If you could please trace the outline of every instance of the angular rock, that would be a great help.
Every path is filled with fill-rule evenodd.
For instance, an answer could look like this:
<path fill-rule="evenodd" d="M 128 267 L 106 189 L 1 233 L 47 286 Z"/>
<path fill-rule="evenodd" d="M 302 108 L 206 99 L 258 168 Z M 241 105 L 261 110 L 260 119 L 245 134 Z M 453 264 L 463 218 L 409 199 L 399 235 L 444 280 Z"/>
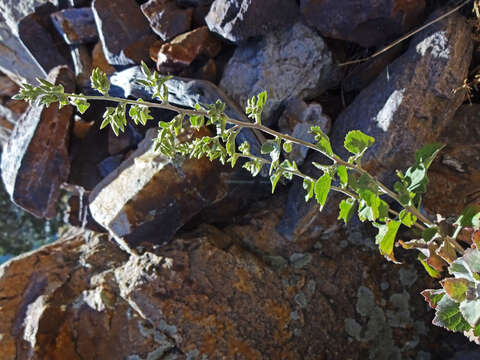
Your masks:
<path fill-rule="evenodd" d="M 415 36 L 410 43 L 408 50 L 385 70 L 372 84 L 362 91 L 334 123 L 331 137 L 333 149 L 345 159 L 349 156 L 343 146 L 345 136 L 348 131 L 358 129 L 375 138 L 375 143 L 365 154 L 362 161 L 363 166 L 382 178 L 388 175 L 394 177 L 394 170 L 407 168 L 412 162 L 414 152 L 429 143 L 437 141 L 444 128 L 451 122 L 455 112 L 464 100 L 464 94 L 452 92 L 467 76 L 472 54 L 471 30 L 464 17 L 457 14 L 433 25 Z"/>
<path fill-rule="evenodd" d="M 92 53 L 92 68 L 97 68 L 97 67 L 107 74 L 107 75 L 111 75 L 115 72 L 115 68 L 109 64 L 107 60 L 103 51 L 102 45 L 99 41 L 94 47 Z"/>
<path fill-rule="evenodd" d="M 9 78 L 6 76 L 0 76 L 0 96 L 6 96 L 10 97 L 15 95 L 18 91 L 19 90 L 19 86 Z"/>
<path fill-rule="evenodd" d="M 48 107 L 34 105 L 30 107 L 26 114 L 18 121 L 8 142 L 2 153 L 1 174 L 6 190 L 10 194 L 12 201 L 37 217 L 51 218 L 56 215 L 56 203 L 60 194 L 60 185 L 67 180 L 70 169 L 70 161 L 68 152 L 69 130 L 73 110 L 70 105 L 58 110 L 58 104 L 52 104 Z M 50 82 L 61 83 L 67 92 L 73 92 L 75 88 L 75 79 L 73 74 L 67 67 L 57 67 L 50 73 L 48 78 Z"/>
<path fill-rule="evenodd" d="M 211 6 L 210 10 L 205 20 L 210 30 L 217 33 L 224 38 L 236 43 L 244 41 L 252 37 L 261 36 L 267 34 L 273 30 L 284 27 L 285 28 L 291 26 L 298 17 L 298 6 L 295 0 L 264 0 L 260 1 L 242 0 L 237 1 L 219 0 L 215 0 Z"/>
<path fill-rule="evenodd" d="M 285 133 L 302 140 L 313 143 L 315 142 L 314 136 L 310 132 L 311 126 L 319 126 L 325 134 L 329 135 L 331 128 L 331 119 L 326 115 L 323 112 L 322 106 L 317 103 L 312 103 L 308 104 L 297 98 L 295 98 L 288 101 L 285 106 L 285 109 L 279 121 L 279 127 L 282 133 Z M 307 148 L 293 143 L 292 150 L 289 154 L 285 154 L 289 160 L 294 161 L 299 165 L 303 164 L 308 152 Z"/>
<path fill-rule="evenodd" d="M 88 6 L 91 4 L 91 0 L 68 0 L 70 6 L 78 8 Z"/>
<path fill-rule="evenodd" d="M 168 89 L 170 103 L 188 107 L 194 107 L 196 103 L 213 104 L 219 99 L 226 104 L 225 113 L 232 118 L 244 121 L 249 121 L 245 114 L 238 107 L 222 90 L 209 81 L 176 77 L 174 77 L 165 83 Z M 145 79 L 140 67 L 133 67 L 115 74 L 110 78 L 112 85 L 111 92 L 112 96 L 141 98 L 150 101 L 154 101 L 152 97 L 153 93 L 151 89 L 147 89 L 136 82 L 136 79 Z M 243 129 L 237 136 L 237 144 L 240 144 L 247 140 L 250 144 L 252 153 L 256 154 L 260 154 L 260 144 L 259 139 L 251 129 Z"/>
<path fill-rule="evenodd" d="M 18 25 L 19 38 L 23 44 L 41 67 L 45 73 L 49 73 L 53 68 L 59 65 L 66 65 L 73 69 L 73 64 L 70 55 L 70 50 L 62 38 L 55 29 L 51 21 L 50 16 L 57 9 L 51 4 L 46 4 L 36 9 L 35 13 L 28 15 L 21 20 Z"/>
<path fill-rule="evenodd" d="M 408 0 L 396 0 L 388 1 L 366 0 L 300 0 L 300 6 L 301 10 L 308 23 L 315 27 L 323 36 L 355 42 L 366 47 L 382 45 L 384 42 L 404 33 L 421 21 L 425 5 L 425 0 L 412 1 Z"/>
<path fill-rule="evenodd" d="M 124 0 L 113 2 L 109 0 L 94 0 L 92 4 L 95 20 L 106 59 L 112 65 L 127 65 L 137 63 L 144 59 L 148 59 L 148 47 L 142 49 L 138 49 L 139 45 L 143 46 L 142 42 L 151 34 L 150 28 L 147 20 L 142 13 L 138 4 L 133 0 Z"/>
<path fill-rule="evenodd" d="M 207 27 L 202 27 L 176 37 L 171 41 L 162 45 L 158 53 L 157 68 L 162 73 L 178 70 L 189 66 L 194 60 L 203 55 L 208 58 L 213 58 L 219 54 L 221 50 L 221 42 L 209 31 Z"/>
<path fill-rule="evenodd" d="M 81 88 L 85 88 L 90 86 L 90 78 L 93 67 L 92 66 L 92 58 L 89 50 L 86 45 L 79 45 L 77 46 L 72 46 L 71 51 L 77 83 Z"/>
<path fill-rule="evenodd" d="M 478 104 L 461 106 L 451 121 L 443 130 L 438 140 L 442 143 L 448 145 L 441 152 L 438 159 L 429 170 L 429 182 L 423 203 L 426 210 L 433 214 L 440 214 L 445 217 L 454 216 L 459 216 L 467 205 L 480 205 L 480 147 L 478 139 L 480 139 L 480 124 L 478 120 L 480 115 L 480 108 Z"/>
<path fill-rule="evenodd" d="M 226 196 L 226 189 L 219 177 L 219 172 L 215 169 L 216 165 L 205 158 L 199 160 L 193 159 L 182 160 L 178 159 L 170 160 L 153 152 L 153 140 L 158 132 L 154 129 L 149 129 L 145 138 L 139 145 L 137 150 L 130 155 L 115 171 L 110 174 L 94 188 L 89 198 L 90 210 L 95 220 L 118 237 L 123 239 L 132 247 L 136 247 L 144 241 L 149 241 L 158 244 L 171 240 L 178 229 L 204 208 L 213 204 Z M 194 134 L 183 134 L 185 141 Z M 207 130 L 197 136 L 207 135 Z"/>
<path fill-rule="evenodd" d="M 187 32 L 191 29 L 191 25 L 193 10 L 192 8 L 185 9 L 178 7 L 174 0 L 151 0 L 141 5 L 141 9 L 144 15 L 148 18 L 152 30 L 165 41 L 169 40 L 180 34 Z"/>
<path fill-rule="evenodd" d="M 220 84 L 221 88 L 242 107 L 246 106 L 247 99 L 267 89 L 268 99 L 262 115 L 267 124 L 271 124 L 271 117 L 283 101 L 292 97 L 298 97 L 304 99 L 316 96 L 335 82 L 335 69 L 330 51 L 321 37 L 308 27 L 300 23 L 296 23 L 286 30 L 270 34 L 260 41 L 246 43 L 239 46 L 226 66 Z"/>
<path fill-rule="evenodd" d="M 67 44 L 74 45 L 96 42 L 98 41 L 98 34 L 93 14 L 91 8 L 73 8 L 59 11 L 51 14 L 52 21 L 56 28 L 63 37 Z"/>

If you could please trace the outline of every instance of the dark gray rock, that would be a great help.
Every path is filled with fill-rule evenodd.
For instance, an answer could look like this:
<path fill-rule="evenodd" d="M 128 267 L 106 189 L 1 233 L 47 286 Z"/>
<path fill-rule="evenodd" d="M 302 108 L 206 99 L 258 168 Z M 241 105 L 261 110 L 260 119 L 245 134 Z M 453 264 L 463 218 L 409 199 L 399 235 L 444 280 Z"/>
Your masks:
<path fill-rule="evenodd" d="M 102 177 L 105 177 L 111 173 L 120 166 L 120 165 L 124 159 L 124 155 L 120 154 L 118 155 L 111 156 L 103 160 L 98 164 L 98 168 L 99 172 Z"/>
<path fill-rule="evenodd" d="M 75 73 L 78 85 L 82 88 L 88 87 L 90 84 L 90 78 L 92 70 L 92 59 L 90 51 L 86 45 L 79 45 L 77 46 L 72 46 L 71 50 L 71 54 L 73 61 Z"/>
<path fill-rule="evenodd" d="M 301 23 L 297 23 L 287 29 L 269 34 L 259 41 L 246 43 L 239 46 L 226 66 L 219 86 L 234 100 L 242 107 L 246 105 L 248 99 L 264 90 L 268 92 L 268 100 L 264 109 L 263 118 L 266 123 L 284 100 L 294 97 L 306 99 L 316 96 L 336 82 L 336 71 L 330 52 L 322 38 L 313 30 Z"/>
<path fill-rule="evenodd" d="M 148 59 L 148 52 L 149 46 L 141 46 L 142 41 L 150 37 L 151 31 L 147 20 L 142 13 L 138 4 L 133 0 L 122 0 L 113 2 L 110 0 L 93 0 L 92 7 L 97 27 L 105 56 L 109 63 L 113 65 L 125 65 L 138 63 L 143 59 Z"/>
<path fill-rule="evenodd" d="M 355 42 L 366 47 L 380 45 L 384 42 L 404 33 L 421 21 L 425 5 L 425 0 L 414 1 L 406 0 L 384 1 L 372 0 L 301 0 L 300 5 L 302 13 L 308 22 L 313 26 L 324 36 Z"/>
<path fill-rule="evenodd" d="M 70 6 L 78 8 L 88 6 L 91 4 L 91 0 L 68 0 Z"/>
<path fill-rule="evenodd" d="M 407 168 L 412 161 L 414 152 L 425 145 L 437 141 L 441 132 L 451 121 L 456 111 L 465 99 L 462 92 L 453 93 L 453 89 L 457 88 L 467 76 L 472 54 L 471 29 L 465 18 L 457 14 L 433 25 L 415 36 L 412 40 L 407 51 L 395 61 L 369 86 L 360 93 L 335 121 L 331 138 L 333 149 L 344 158 L 349 156 L 343 147 L 344 137 L 348 131 L 358 129 L 375 138 L 376 142 L 366 153 L 363 159 L 363 165 L 370 170 L 376 170 L 378 176 L 392 174 L 396 168 Z"/>
<path fill-rule="evenodd" d="M 18 122 L 2 154 L 1 173 L 6 190 L 10 194 L 12 201 L 37 217 L 51 218 L 56 215 L 56 203 L 60 195 L 60 185 L 67 180 L 70 169 L 70 161 L 68 151 L 69 131 L 73 108 L 69 105 L 59 109 L 55 103 L 47 107 L 35 105 L 31 106 L 27 112 Z M 75 88 L 75 80 L 73 72 L 65 67 L 57 67 L 49 74 L 48 81 L 62 84 L 67 92 L 73 92 Z"/>
<path fill-rule="evenodd" d="M 191 29 L 191 25 L 193 10 L 192 8 L 184 9 L 177 6 L 174 0 L 150 0 L 141 6 L 141 9 L 144 15 L 148 18 L 151 27 L 154 32 L 162 38 L 162 40 L 167 41 L 178 35 L 186 32 Z"/>
<path fill-rule="evenodd" d="M 211 6 L 210 10 L 205 20 L 210 30 L 217 33 L 224 38 L 233 42 L 239 42 L 247 40 L 249 38 L 264 35 L 278 28 L 291 26 L 298 16 L 298 6 L 294 0 L 264 0 L 260 1 L 244 0 L 235 1 L 223 0 L 215 0 Z"/>
<path fill-rule="evenodd" d="M 57 9 L 51 4 L 46 4 L 37 8 L 35 12 L 23 18 L 18 25 L 19 38 L 23 44 L 46 74 L 57 65 L 66 65 L 73 69 L 72 61 L 70 55 L 70 50 L 61 37 L 55 29 L 51 21 L 50 16 Z"/>
<path fill-rule="evenodd" d="M 207 6 L 211 4 L 214 0 L 176 0 L 176 2 L 179 6 L 186 7 L 191 6 L 195 7 L 200 6 Z"/>
<path fill-rule="evenodd" d="M 179 77 L 175 77 L 166 82 L 169 93 L 169 102 L 173 104 L 189 107 L 193 107 L 196 103 L 213 104 L 219 99 L 227 104 L 225 112 L 229 117 L 244 121 L 249 121 L 241 110 L 230 99 L 222 90 L 209 81 L 184 78 Z M 133 67 L 115 74 L 111 78 L 112 87 L 110 93 L 114 96 L 125 97 L 142 98 L 145 100 L 152 100 L 153 92 L 139 84 L 134 80 L 144 78 L 142 73 L 140 67 Z M 260 142 L 254 133 L 248 129 L 243 129 L 237 137 L 237 144 L 247 141 L 249 142 L 253 153 L 259 154 Z"/>
<path fill-rule="evenodd" d="M 98 39 L 98 34 L 93 14 L 91 8 L 75 8 L 71 9 L 65 9 L 51 14 L 51 18 L 56 28 L 69 45 L 76 45 L 96 42 Z"/>

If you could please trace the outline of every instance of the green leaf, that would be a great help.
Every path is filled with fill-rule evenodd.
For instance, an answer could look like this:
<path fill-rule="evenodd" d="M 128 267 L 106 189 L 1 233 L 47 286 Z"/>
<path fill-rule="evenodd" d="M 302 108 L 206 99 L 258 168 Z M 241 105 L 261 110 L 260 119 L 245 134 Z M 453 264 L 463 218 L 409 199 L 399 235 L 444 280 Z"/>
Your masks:
<path fill-rule="evenodd" d="M 414 193 L 418 194 L 422 194 L 426 192 L 426 186 L 428 182 L 427 173 L 427 168 L 422 164 L 416 164 L 407 169 L 405 173 L 405 178 L 408 184 L 407 190 Z"/>
<path fill-rule="evenodd" d="M 423 291 L 422 290 L 421 294 L 429 304 L 432 309 L 435 309 L 438 303 L 445 295 L 445 291 L 442 289 L 427 289 Z"/>
<path fill-rule="evenodd" d="M 472 227 L 474 226 L 473 221 L 476 215 L 477 216 L 480 212 L 480 207 L 478 206 L 467 206 L 457 220 L 454 225 L 456 225 L 455 233 L 454 233 L 453 237 L 456 238 L 460 232 L 464 227 Z"/>
<path fill-rule="evenodd" d="M 311 127 L 310 132 L 314 135 L 316 143 L 316 147 L 318 148 L 324 153 L 329 156 L 333 156 L 333 152 L 329 138 L 322 130 L 319 126 L 315 126 Z"/>
<path fill-rule="evenodd" d="M 276 142 L 272 140 L 269 140 L 262 144 L 261 150 L 261 154 L 269 154 L 274 151 L 276 146 Z"/>
<path fill-rule="evenodd" d="M 204 116 L 202 115 L 191 115 L 190 118 L 190 122 L 192 127 L 198 130 L 204 125 Z"/>
<path fill-rule="evenodd" d="M 423 164 L 426 169 L 428 169 L 435 158 L 438 154 L 445 146 L 445 145 L 438 143 L 433 143 L 425 146 L 421 149 L 415 152 L 415 159 L 417 163 L 422 164 Z"/>
<path fill-rule="evenodd" d="M 441 284 L 445 291 L 450 297 L 453 300 L 457 302 L 463 302 L 466 298 L 466 293 L 471 283 L 471 282 L 466 279 L 462 278 L 447 278 L 443 280 L 442 279 Z"/>
<path fill-rule="evenodd" d="M 460 311 L 459 307 L 459 303 L 452 300 L 447 296 L 443 296 L 441 300 L 438 303 L 436 309 L 436 315 L 432 323 L 435 325 L 447 328 L 447 329 L 460 332 L 464 331 L 468 331 L 471 327 L 467 321 L 463 317 Z"/>
<path fill-rule="evenodd" d="M 274 174 L 270 176 L 270 180 L 272 185 L 272 194 L 274 193 L 276 186 L 279 180 L 282 176 L 283 171 L 276 171 L 275 174 Z"/>
<path fill-rule="evenodd" d="M 478 248 L 471 248 L 466 250 L 462 258 L 469 268 L 473 273 L 480 273 L 480 252 Z"/>
<path fill-rule="evenodd" d="M 425 229 L 422 233 L 422 238 L 427 242 L 428 242 L 434 238 L 438 233 L 439 229 L 436 227 L 432 227 Z"/>
<path fill-rule="evenodd" d="M 464 319 L 473 327 L 477 326 L 479 324 L 480 316 L 480 299 L 475 299 L 477 300 L 466 300 L 461 302 L 459 306 L 460 311 Z"/>
<path fill-rule="evenodd" d="M 340 204 L 339 206 L 340 210 L 338 218 L 339 220 L 341 219 L 343 220 L 345 224 L 347 224 L 349 220 L 350 220 L 354 213 L 355 209 L 354 207 L 356 202 L 353 198 L 349 198 L 347 199 L 343 199 Z"/>
<path fill-rule="evenodd" d="M 317 202 L 321 205 L 321 209 L 322 209 L 326 202 L 328 194 L 330 190 L 331 186 L 331 177 L 328 173 L 324 173 L 316 182 L 315 185 L 314 190 Z"/>
<path fill-rule="evenodd" d="M 429 275 L 430 276 L 437 279 L 441 278 L 441 273 L 428 264 L 426 260 L 426 256 L 424 254 L 420 253 L 417 258 L 423 266 Z"/>
<path fill-rule="evenodd" d="M 374 138 L 369 136 L 365 134 L 359 130 L 353 130 L 348 133 L 345 138 L 344 145 L 347 150 L 352 153 L 358 155 L 362 154 L 362 153 L 375 142 Z"/>
<path fill-rule="evenodd" d="M 149 68 L 146 63 L 145 63 L 142 59 L 141 64 L 142 71 L 145 76 L 145 77 L 150 78 L 151 76 L 151 72 Z"/>
<path fill-rule="evenodd" d="M 348 174 L 347 169 L 345 166 L 341 165 L 337 167 L 337 174 L 339 178 L 340 182 L 342 188 L 346 188 L 348 185 Z"/>
<path fill-rule="evenodd" d="M 313 197 L 314 193 L 314 186 L 315 184 L 313 180 L 308 178 L 305 178 L 303 182 L 303 187 L 306 191 L 307 193 L 305 196 L 305 202 L 307 202 Z"/>
<path fill-rule="evenodd" d="M 292 143 L 289 141 L 285 141 L 283 144 L 283 149 L 286 153 L 290 153 L 292 150 Z"/>
<path fill-rule="evenodd" d="M 379 246 L 380 253 L 396 263 L 393 252 L 394 244 L 397 233 L 401 223 L 400 221 L 391 220 L 386 224 L 374 224 L 374 226 L 378 228 L 379 232 L 376 238 L 376 242 Z"/>
<path fill-rule="evenodd" d="M 416 222 L 417 220 L 416 216 L 415 216 L 406 210 L 404 209 L 400 212 L 399 217 L 403 225 L 409 227 L 413 226 Z"/>

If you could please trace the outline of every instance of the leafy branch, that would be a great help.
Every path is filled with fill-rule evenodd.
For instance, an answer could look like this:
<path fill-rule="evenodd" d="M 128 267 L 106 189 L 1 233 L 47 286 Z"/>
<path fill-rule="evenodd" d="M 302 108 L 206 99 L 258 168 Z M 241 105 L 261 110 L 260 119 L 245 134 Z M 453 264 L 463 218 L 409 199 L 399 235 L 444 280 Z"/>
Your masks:
<path fill-rule="evenodd" d="M 376 239 L 381 254 L 395 263 L 394 248 L 398 244 L 407 249 L 417 249 L 420 253 L 418 259 L 431 277 L 440 278 L 446 267 L 457 278 L 456 268 L 465 261 L 470 268 L 468 280 L 455 281 L 444 278 L 441 290 L 426 290 L 425 296 L 433 307 L 438 308 L 436 323 L 456 331 L 466 331 L 480 326 L 480 291 L 469 290 L 480 286 L 480 254 L 478 269 L 468 262 L 480 241 L 479 209 L 469 207 L 457 220 L 453 234 L 448 233 L 439 221 L 433 221 L 420 211 L 423 195 L 426 191 L 428 182 L 427 171 L 443 146 L 437 143 L 428 145 L 416 152 L 413 165 L 404 171 L 397 170 L 397 178 L 393 190 L 389 188 L 362 167 L 362 157 L 374 143 L 375 139 L 357 130 L 351 131 L 345 136 L 344 147 L 352 154 L 346 161 L 334 153 L 328 136 L 316 125 L 309 130 L 314 136 L 315 142 L 311 143 L 271 129 L 262 124 L 262 112 L 267 101 L 267 93 L 263 92 L 247 101 L 246 113 L 254 122 L 242 121 L 229 117 L 225 112 L 226 105 L 219 100 L 214 104 L 197 104 L 192 108 L 186 109 L 170 104 L 167 82 L 171 77 L 163 77 L 142 63 L 143 78 L 136 81 L 151 91 L 156 102 L 118 98 L 109 95 L 110 83 L 108 77 L 98 69 L 94 70 L 91 77 L 92 88 L 103 95 L 90 95 L 65 93 L 63 86 L 39 79 L 39 87 L 24 83 L 15 99 L 27 100 L 32 104 L 47 105 L 58 102 L 60 107 L 70 104 L 76 107 L 80 113 L 84 113 L 90 105 L 89 101 L 101 100 L 116 103 L 115 107 L 107 107 L 100 128 L 110 126 L 116 135 L 124 131 L 127 124 L 127 116 L 137 124 L 145 125 L 152 117 L 150 108 L 159 108 L 178 113 L 170 122 L 158 122 L 158 134 L 154 142 L 154 150 L 170 158 L 180 155 L 185 157 L 196 158 L 206 157 L 234 167 L 241 158 L 243 167 L 255 177 L 267 167 L 273 193 L 281 179 L 290 180 L 295 176 L 302 178 L 306 202 L 314 198 L 322 210 L 332 190 L 347 196 L 340 202 L 338 218 L 347 223 L 356 212 L 361 222 L 368 221 L 379 230 Z M 301 172 L 294 161 L 282 160 L 282 152 L 291 152 L 293 143 L 323 154 L 330 164 L 312 164 L 323 173 L 317 178 Z M 248 141 L 237 145 L 236 137 L 242 129 L 254 129 L 270 136 L 261 146 L 261 154 L 252 154 Z M 205 126 L 216 128 L 215 136 L 194 137 L 188 141 L 180 141 L 178 137 L 188 129 L 199 130 Z M 402 225 L 410 228 L 415 227 L 421 238 L 405 242 L 395 240 Z M 451 301 L 461 303 L 457 309 L 463 321 L 461 328 L 444 319 L 454 306 Z M 466 244 L 472 247 L 467 250 L 458 242 L 459 235 L 466 230 L 473 234 Z M 463 302 L 478 300 L 478 307 L 471 316 L 472 307 Z M 392 201 L 401 205 L 401 211 L 397 212 L 389 206 Z M 470 295 L 457 297 L 457 285 Z M 447 294 L 448 301 L 439 298 L 439 294 Z"/>

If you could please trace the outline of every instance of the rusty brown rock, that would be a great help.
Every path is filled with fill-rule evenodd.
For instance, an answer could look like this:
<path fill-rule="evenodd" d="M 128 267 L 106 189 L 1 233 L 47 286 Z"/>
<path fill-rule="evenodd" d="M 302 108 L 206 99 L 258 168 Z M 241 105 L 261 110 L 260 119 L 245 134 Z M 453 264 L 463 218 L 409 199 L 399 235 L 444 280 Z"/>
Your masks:
<path fill-rule="evenodd" d="M 434 163 L 429 171 L 429 182 L 423 205 L 430 212 L 434 214 L 438 213 L 446 217 L 459 215 L 467 205 L 480 205 L 480 147 L 478 139 L 480 139 L 480 124 L 478 120 L 480 115 L 480 105 L 474 104 L 460 107 L 455 116 L 442 133 L 439 141 L 447 146 L 439 155 L 439 159 Z"/>
<path fill-rule="evenodd" d="M 202 27 L 178 36 L 168 43 L 163 44 L 158 54 L 157 67 L 159 71 L 175 69 L 181 69 L 188 66 L 197 58 L 202 55 L 206 56 L 208 58 L 213 58 L 218 55 L 221 49 L 221 42 L 209 31 L 207 27 Z"/>
<path fill-rule="evenodd" d="M 94 43 L 98 41 L 98 34 L 92 10 L 89 8 L 72 8 L 70 9 L 65 9 L 51 14 L 52 20 L 56 28 L 69 45 L 76 45 L 88 43 Z"/>
<path fill-rule="evenodd" d="M 176 2 L 172 0 L 151 0 L 141 5 L 141 9 L 144 15 L 148 18 L 151 27 L 154 32 L 162 38 L 162 40 L 167 41 L 182 33 L 189 31 L 191 27 L 193 8 L 184 9 L 177 6 Z"/>
<path fill-rule="evenodd" d="M 384 42 L 405 32 L 421 21 L 425 5 L 425 0 L 390 0 L 386 1 L 368 0 L 300 0 L 301 10 L 307 21 L 319 31 L 323 36 L 355 42 L 366 47 L 380 45 Z"/>
<path fill-rule="evenodd" d="M 2 176 L 6 189 L 15 203 L 34 215 L 38 217 L 53 218 L 56 213 L 56 203 L 60 194 L 60 186 L 68 177 L 70 169 L 70 161 L 68 152 L 69 130 L 73 110 L 71 106 L 66 106 L 61 109 L 54 103 L 48 107 L 33 105 L 21 119 L 19 119 L 7 144 L 3 151 L 1 164 Z M 75 92 L 75 76 L 67 67 L 57 67 L 52 70 L 48 76 L 49 82 L 62 84 L 67 92 Z"/>
<path fill-rule="evenodd" d="M 407 168 L 412 161 L 414 152 L 425 145 L 438 140 L 441 133 L 452 120 L 455 112 L 465 99 L 461 92 L 455 93 L 451 91 L 461 85 L 468 73 L 472 52 L 471 29 L 464 17 L 457 14 L 433 25 L 415 36 L 412 40 L 406 53 L 393 62 L 372 84 L 362 91 L 348 107 L 335 121 L 331 138 L 333 147 L 344 159 L 349 156 L 343 146 L 345 136 L 349 130 L 360 130 L 376 139 L 375 144 L 368 150 L 363 158 L 363 166 L 375 172 L 379 176 L 394 175 L 394 169 Z"/>
<path fill-rule="evenodd" d="M 202 209 L 222 199 L 225 195 L 225 186 L 220 179 L 217 165 L 204 158 L 199 160 L 193 159 L 178 159 L 170 160 L 153 152 L 153 140 L 156 136 L 156 129 L 150 129 L 136 151 L 131 154 L 116 170 L 111 173 L 94 188 L 89 199 L 91 212 L 96 221 L 117 236 L 123 238 L 133 247 L 137 246 L 143 241 L 155 243 L 162 243 L 171 239 L 178 229 L 188 221 Z M 194 135 L 190 131 L 184 134 L 183 140 L 190 138 Z M 208 131 L 204 130 L 194 136 L 208 135 Z"/>
<path fill-rule="evenodd" d="M 92 68 L 97 68 L 97 67 L 108 75 L 110 75 L 114 73 L 115 72 L 115 68 L 109 64 L 104 54 L 101 42 L 98 42 L 94 47 L 92 53 Z"/>

